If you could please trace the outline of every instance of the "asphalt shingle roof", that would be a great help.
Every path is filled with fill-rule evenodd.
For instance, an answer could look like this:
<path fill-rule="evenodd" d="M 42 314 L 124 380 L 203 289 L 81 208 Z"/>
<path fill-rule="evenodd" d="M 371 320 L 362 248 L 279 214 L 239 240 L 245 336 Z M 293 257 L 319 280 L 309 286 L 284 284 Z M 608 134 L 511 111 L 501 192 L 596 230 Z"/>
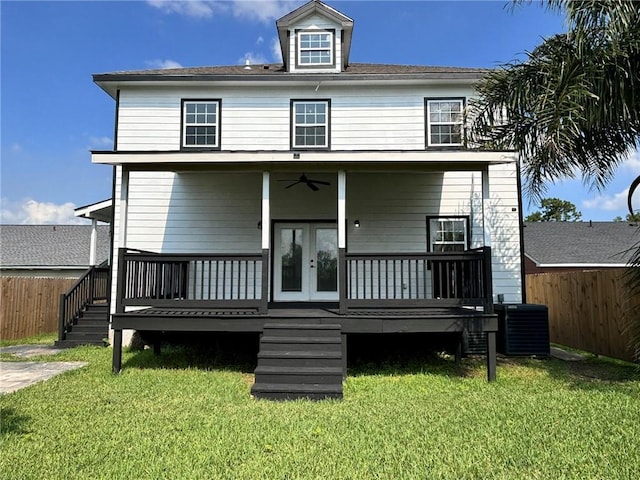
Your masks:
<path fill-rule="evenodd" d="M 626 264 L 631 254 L 630 249 L 640 241 L 640 226 L 626 222 L 526 222 L 523 231 L 525 253 L 538 264 Z"/>
<path fill-rule="evenodd" d="M 94 75 L 94 78 L 101 80 L 108 80 L 112 77 L 120 77 L 124 76 L 131 77 L 143 76 L 172 77 L 199 76 L 251 76 L 262 75 L 286 77 L 291 76 L 303 76 L 308 74 L 296 72 L 286 72 L 282 64 L 254 64 L 248 68 L 244 65 L 189 67 L 168 69 L 160 69 L 125 71 L 119 71 Z M 402 65 L 392 64 L 351 63 L 344 72 L 333 74 L 321 74 L 325 75 L 335 75 L 347 77 L 351 75 L 371 75 L 436 74 L 472 74 L 479 77 L 488 72 L 487 68 L 477 68 L 437 66 Z"/>
<path fill-rule="evenodd" d="M 14 267 L 85 267 L 89 265 L 89 258 L 91 231 L 91 225 L 0 225 L 0 264 L 3 268 Z M 109 225 L 98 225 L 97 238 L 97 264 L 101 263 L 108 258 L 109 244 Z"/>

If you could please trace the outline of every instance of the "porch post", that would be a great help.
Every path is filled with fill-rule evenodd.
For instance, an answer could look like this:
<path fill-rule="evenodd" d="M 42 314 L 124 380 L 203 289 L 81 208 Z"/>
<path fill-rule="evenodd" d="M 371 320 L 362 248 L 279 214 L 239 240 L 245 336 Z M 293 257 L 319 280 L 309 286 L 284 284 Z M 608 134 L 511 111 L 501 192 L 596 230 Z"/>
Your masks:
<path fill-rule="evenodd" d="M 485 313 L 493 313 L 493 298 L 492 275 L 492 255 L 491 250 L 492 240 L 492 216 L 489 174 L 489 167 L 487 164 L 482 171 L 482 196 L 483 224 L 484 260 L 485 270 L 484 274 L 485 294 L 486 300 Z"/>
<path fill-rule="evenodd" d="M 89 262 L 89 266 L 96 266 L 96 258 L 97 236 L 97 221 L 94 217 L 92 220 L 92 225 L 90 241 Z"/>
<path fill-rule="evenodd" d="M 497 363 L 496 344 L 496 331 L 490 331 L 486 333 L 486 348 L 487 352 L 486 356 L 487 368 L 487 378 L 489 382 L 496 380 L 496 367 Z"/>
<path fill-rule="evenodd" d="M 114 332 L 113 346 L 112 369 L 113 373 L 116 374 L 120 373 L 122 366 L 122 330 L 117 328 Z"/>
<path fill-rule="evenodd" d="M 489 170 L 487 165 L 482 171 L 482 199 L 483 221 L 483 236 L 484 246 L 491 247 L 491 203 L 489 181 Z"/>
<path fill-rule="evenodd" d="M 261 227 L 262 237 L 261 241 L 262 249 L 262 285 L 261 294 L 260 313 L 266 314 L 268 309 L 268 299 L 269 291 L 268 287 L 269 281 L 269 265 L 270 235 L 271 237 L 270 228 L 270 171 L 263 171 L 262 178 L 262 208 Z"/>
<path fill-rule="evenodd" d="M 347 265 L 345 256 L 346 252 L 346 172 L 343 170 L 338 170 L 338 186 L 337 191 L 338 197 L 337 199 L 338 213 L 337 219 L 338 223 L 337 227 L 338 231 L 338 255 L 339 287 L 339 310 L 341 314 L 347 313 L 347 276 L 346 269 Z"/>

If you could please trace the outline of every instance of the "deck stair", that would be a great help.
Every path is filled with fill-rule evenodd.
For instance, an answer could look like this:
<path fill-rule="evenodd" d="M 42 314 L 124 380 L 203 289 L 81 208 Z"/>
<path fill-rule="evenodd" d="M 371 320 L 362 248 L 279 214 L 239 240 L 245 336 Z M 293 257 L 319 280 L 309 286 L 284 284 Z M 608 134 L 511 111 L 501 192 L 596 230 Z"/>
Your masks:
<path fill-rule="evenodd" d="M 252 393 L 257 398 L 276 400 L 290 400 L 305 398 L 314 400 L 331 399 L 342 399 L 342 383 L 345 371 L 341 330 L 340 325 L 299 323 L 266 323 L 260 342 L 260 348 Z"/>
<path fill-rule="evenodd" d="M 108 336 L 109 322 L 109 306 L 105 303 L 94 303 L 86 306 L 65 336 L 65 340 L 57 340 L 54 346 L 61 347 L 73 347 L 83 345 L 94 345 L 105 346 L 105 340 Z"/>

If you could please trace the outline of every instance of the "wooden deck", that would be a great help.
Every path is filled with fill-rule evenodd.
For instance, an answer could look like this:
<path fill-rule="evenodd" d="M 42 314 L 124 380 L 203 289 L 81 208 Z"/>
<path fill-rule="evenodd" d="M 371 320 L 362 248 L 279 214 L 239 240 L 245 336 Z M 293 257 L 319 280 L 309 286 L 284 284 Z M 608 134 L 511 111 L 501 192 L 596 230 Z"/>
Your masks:
<path fill-rule="evenodd" d="M 145 331 L 181 332 L 247 332 L 262 333 L 266 324 L 314 324 L 339 325 L 344 335 L 360 333 L 381 334 L 404 333 L 460 333 L 461 340 L 464 332 L 485 332 L 487 341 L 487 358 L 488 380 L 494 380 L 496 373 L 496 357 L 495 340 L 498 327 L 497 315 L 466 308 L 365 309 L 350 311 L 346 314 L 339 314 L 339 307 L 289 307 L 285 308 L 274 305 L 264 314 L 255 309 L 231 309 L 173 308 L 155 307 L 130 312 L 114 314 L 112 318 L 112 328 L 114 332 L 114 354 L 113 371 L 119 372 L 121 367 L 122 329 Z M 456 356 L 461 354 L 461 341 Z"/>
<path fill-rule="evenodd" d="M 284 308 L 272 307 L 265 315 L 250 309 L 208 309 L 161 308 L 157 307 L 113 315 L 112 329 L 128 329 L 158 331 L 254 332 L 261 333 L 266 322 L 288 322 L 303 323 L 307 320 L 313 323 L 340 324 L 344 333 L 411 333 L 428 332 L 497 331 L 497 316 L 470 309 L 461 308 L 383 309 L 370 309 L 352 310 L 345 314 L 340 314 L 338 308 Z"/>
<path fill-rule="evenodd" d="M 269 290 L 270 277 L 269 250 L 254 254 L 163 254 L 126 249 L 119 249 L 116 304 L 111 327 L 114 332 L 113 372 L 121 371 L 122 331 L 126 329 L 155 332 L 246 332 L 263 333 L 266 325 L 296 324 L 302 330 L 311 326 L 332 325 L 339 329 L 345 348 L 348 334 L 443 333 L 460 333 L 457 357 L 461 354 L 464 332 L 486 334 L 488 379 L 495 379 L 495 340 L 498 323 L 492 304 L 491 248 L 485 247 L 464 252 L 424 253 L 352 254 L 339 250 L 338 303 L 292 303 L 273 302 Z"/>

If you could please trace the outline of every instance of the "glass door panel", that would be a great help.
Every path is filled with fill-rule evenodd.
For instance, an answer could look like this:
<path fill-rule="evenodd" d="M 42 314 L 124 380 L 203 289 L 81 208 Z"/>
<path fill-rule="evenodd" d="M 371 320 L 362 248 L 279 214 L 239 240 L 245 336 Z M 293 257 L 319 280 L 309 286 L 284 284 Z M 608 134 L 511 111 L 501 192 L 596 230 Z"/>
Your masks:
<path fill-rule="evenodd" d="M 281 228 L 280 233 L 281 285 L 281 292 L 302 292 L 303 253 L 303 230 L 300 228 Z"/>
<path fill-rule="evenodd" d="M 317 292 L 337 292 L 338 270 L 338 261 L 337 232 L 335 228 L 316 228 L 315 233 L 315 283 Z"/>

